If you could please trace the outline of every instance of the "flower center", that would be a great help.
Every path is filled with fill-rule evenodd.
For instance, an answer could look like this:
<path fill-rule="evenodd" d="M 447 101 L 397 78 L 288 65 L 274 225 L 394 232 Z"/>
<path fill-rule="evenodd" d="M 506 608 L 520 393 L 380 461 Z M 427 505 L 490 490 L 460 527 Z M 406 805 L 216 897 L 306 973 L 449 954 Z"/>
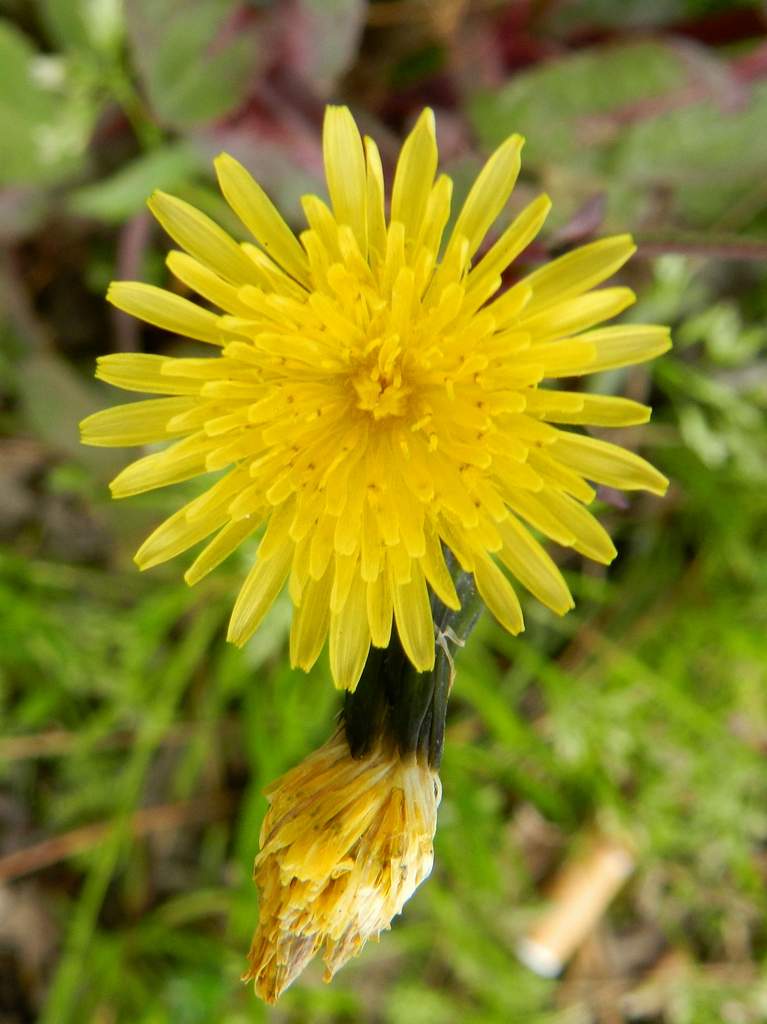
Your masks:
<path fill-rule="evenodd" d="M 375 338 L 368 342 L 359 359 L 354 362 L 350 379 L 356 394 L 358 408 L 371 414 L 375 420 L 406 415 L 407 401 L 412 389 L 403 382 L 403 352 L 398 335 L 392 334 L 387 336 Z"/>

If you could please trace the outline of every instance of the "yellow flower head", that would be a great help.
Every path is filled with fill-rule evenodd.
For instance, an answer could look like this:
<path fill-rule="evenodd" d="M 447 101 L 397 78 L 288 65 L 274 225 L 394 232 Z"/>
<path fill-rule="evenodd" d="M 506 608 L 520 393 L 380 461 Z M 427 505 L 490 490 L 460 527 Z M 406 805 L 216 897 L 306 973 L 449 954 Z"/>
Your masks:
<path fill-rule="evenodd" d="M 274 1003 L 317 953 L 323 952 L 326 982 L 371 939 L 387 928 L 420 883 L 430 874 L 433 861 L 433 843 L 441 786 L 436 772 L 411 756 L 403 758 L 381 739 L 363 759 L 353 759 L 342 728 L 330 741 L 267 790 L 270 806 L 263 824 L 254 875 L 261 894 L 259 923 L 249 954 L 249 969 L 242 980 L 253 980 L 259 997 Z"/>
<path fill-rule="evenodd" d="M 324 122 L 324 154 L 330 205 L 310 194 L 302 199 L 308 227 L 297 240 L 256 182 L 230 155 L 219 156 L 216 166 L 223 195 L 256 242 L 236 242 L 210 219 L 179 199 L 157 192 L 148 205 L 183 251 L 171 251 L 167 262 L 176 278 L 222 312 L 214 312 L 167 291 L 136 282 L 114 282 L 108 296 L 116 306 L 161 328 L 215 346 L 215 358 L 171 358 L 147 354 L 116 354 L 100 358 L 97 376 L 121 388 L 167 396 L 108 409 L 83 422 L 85 442 L 112 446 L 172 440 L 168 447 L 132 463 L 111 483 L 114 497 L 124 497 L 210 472 L 223 473 L 208 490 L 160 525 L 135 557 L 143 570 L 208 541 L 184 577 L 193 585 L 261 526 L 266 530 L 234 608 L 228 636 L 239 645 L 249 638 L 287 580 L 294 607 L 290 647 L 293 664 L 309 670 L 328 637 L 333 678 L 340 687 L 355 688 L 371 644 L 386 647 L 394 619 L 405 652 L 419 672 L 433 667 L 435 647 L 428 587 L 450 608 L 458 602 L 443 556 L 443 545 L 473 574 L 482 599 L 513 634 L 524 628 L 520 605 L 507 572 L 558 614 L 573 604 L 562 575 L 530 530 L 606 564 L 616 552 L 607 534 L 585 507 L 596 494 L 588 481 L 663 494 L 667 480 L 639 456 L 561 425 L 625 426 L 647 421 L 649 408 L 629 400 L 541 386 L 543 381 L 590 374 L 650 359 L 670 347 L 667 328 L 634 324 L 595 328 L 634 301 L 627 287 L 594 288 L 619 269 L 635 249 L 629 236 L 610 237 L 570 252 L 535 271 L 498 296 L 502 273 L 538 232 L 551 204 L 544 195 L 522 210 L 483 255 L 478 255 L 486 234 L 506 205 L 517 177 L 523 140 L 513 135 L 487 160 L 446 238 L 452 180 L 436 174 L 438 157 L 433 114 L 425 110 L 404 143 L 395 171 L 388 220 L 380 156 L 373 140 L 361 136 L 347 108 L 329 107 Z"/>

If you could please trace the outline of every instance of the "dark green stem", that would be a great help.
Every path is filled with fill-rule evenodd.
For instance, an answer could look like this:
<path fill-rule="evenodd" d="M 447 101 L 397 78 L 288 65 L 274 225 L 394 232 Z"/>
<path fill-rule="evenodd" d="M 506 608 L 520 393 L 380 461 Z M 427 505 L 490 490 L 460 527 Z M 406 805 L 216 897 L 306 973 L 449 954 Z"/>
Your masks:
<path fill-rule="evenodd" d="M 466 641 L 478 618 L 482 607 L 471 574 L 460 571 L 451 558 L 449 560 L 461 606 L 458 610 L 448 609 L 436 596 L 432 596 L 432 612 L 435 628 L 435 666 L 431 672 L 418 673 L 409 662 L 394 631 L 387 649 L 372 648 L 357 689 L 346 695 L 343 713 L 343 720 L 351 752 L 354 757 L 364 757 L 382 735 L 396 746 L 401 756 L 413 755 L 438 770 L 442 756 L 447 706 L 454 675 L 453 650 Z"/>

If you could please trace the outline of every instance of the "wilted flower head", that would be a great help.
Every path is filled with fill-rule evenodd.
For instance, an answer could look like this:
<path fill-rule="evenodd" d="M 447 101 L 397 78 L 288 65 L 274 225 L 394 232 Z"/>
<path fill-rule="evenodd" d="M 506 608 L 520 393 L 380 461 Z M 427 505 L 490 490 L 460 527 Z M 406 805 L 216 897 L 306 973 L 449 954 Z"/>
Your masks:
<path fill-rule="evenodd" d="M 432 869 L 436 815 L 442 789 L 436 772 L 413 755 L 403 757 L 382 737 L 365 757 L 354 759 L 342 729 L 333 738 L 266 791 L 270 806 L 263 824 L 254 877 L 261 894 L 259 923 L 249 954 L 249 969 L 242 980 L 253 980 L 258 996 L 273 1003 L 318 952 L 324 957 L 326 982 L 371 939 L 387 928 Z"/>
<path fill-rule="evenodd" d="M 387 647 L 394 619 L 407 657 L 420 672 L 434 666 L 434 637 L 428 587 L 450 608 L 458 601 L 443 556 L 444 545 L 475 578 L 482 599 L 513 634 L 524 628 L 520 604 L 507 572 L 560 615 L 573 605 L 566 582 L 531 530 L 605 564 L 616 554 L 610 538 L 586 508 L 596 494 L 590 482 L 663 493 L 667 480 L 635 453 L 561 426 L 620 427 L 647 421 L 650 410 L 631 400 L 541 386 L 543 381 L 597 373 L 654 358 L 671 344 L 665 327 L 634 324 L 593 328 L 623 311 L 634 299 L 625 286 L 592 290 L 619 269 L 635 250 L 628 235 L 596 241 L 542 266 L 499 295 L 503 272 L 538 233 L 551 204 L 545 195 L 525 206 L 484 253 L 483 240 L 509 200 L 519 169 L 523 140 L 514 134 L 489 158 L 459 211 L 449 237 L 443 237 L 451 208 L 452 181 L 438 171 L 433 114 L 424 110 L 404 144 L 396 168 L 387 219 L 381 161 L 374 141 L 362 138 L 347 108 L 329 107 L 324 122 L 324 155 L 330 206 L 311 194 L 302 200 L 308 227 L 297 240 L 260 187 L 234 158 L 223 154 L 215 162 L 223 195 L 258 244 L 236 242 L 209 218 L 179 199 L 157 192 L 149 202 L 153 213 L 181 248 L 167 257 L 173 275 L 222 313 L 147 284 L 117 281 L 108 294 L 114 305 L 159 327 L 214 346 L 215 358 L 175 358 L 130 352 L 101 358 L 97 376 L 121 388 L 168 396 L 109 409 L 84 421 L 84 440 L 103 445 L 173 442 L 127 467 L 111 484 L 114 497 L 125 497 L 210 472 L 225 472 L 207 491 L 170 517 L 144 542 L 135 559 L 146 570 L 207 540 L 184 577 L 193 585 L 263 525 L 263 540 L 234 607 L 228 636 L 238 645 L 247 641 L 286 582 L 294 605 L 290 647 L 293 664 L 309 670 L 328 639 L 335 684 L 354 688 L 371 646 Z"/>

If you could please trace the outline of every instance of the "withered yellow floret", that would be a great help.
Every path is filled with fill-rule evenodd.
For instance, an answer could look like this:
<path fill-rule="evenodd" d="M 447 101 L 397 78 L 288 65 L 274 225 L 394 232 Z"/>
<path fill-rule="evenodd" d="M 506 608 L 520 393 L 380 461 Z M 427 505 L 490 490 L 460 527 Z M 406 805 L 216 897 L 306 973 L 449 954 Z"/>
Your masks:
<path fill-rule="evenodd" d="M 250 966 L 243 979 L 254 982 L 258 996 L 274 1003 L 316 954 L 321 954 L 325 964 L 325 981 L 389 925 L 433 867 L 433 837 L 442 789 L 436 772 L 411 756 L 403 758 L 381 740 L 365 758 L 353 759 L 342 729 L 328 742 L 266 791 L 270 806 L 263 824 L 254 874 L 260 893 L 260 918 L 248 957 Z"/>

